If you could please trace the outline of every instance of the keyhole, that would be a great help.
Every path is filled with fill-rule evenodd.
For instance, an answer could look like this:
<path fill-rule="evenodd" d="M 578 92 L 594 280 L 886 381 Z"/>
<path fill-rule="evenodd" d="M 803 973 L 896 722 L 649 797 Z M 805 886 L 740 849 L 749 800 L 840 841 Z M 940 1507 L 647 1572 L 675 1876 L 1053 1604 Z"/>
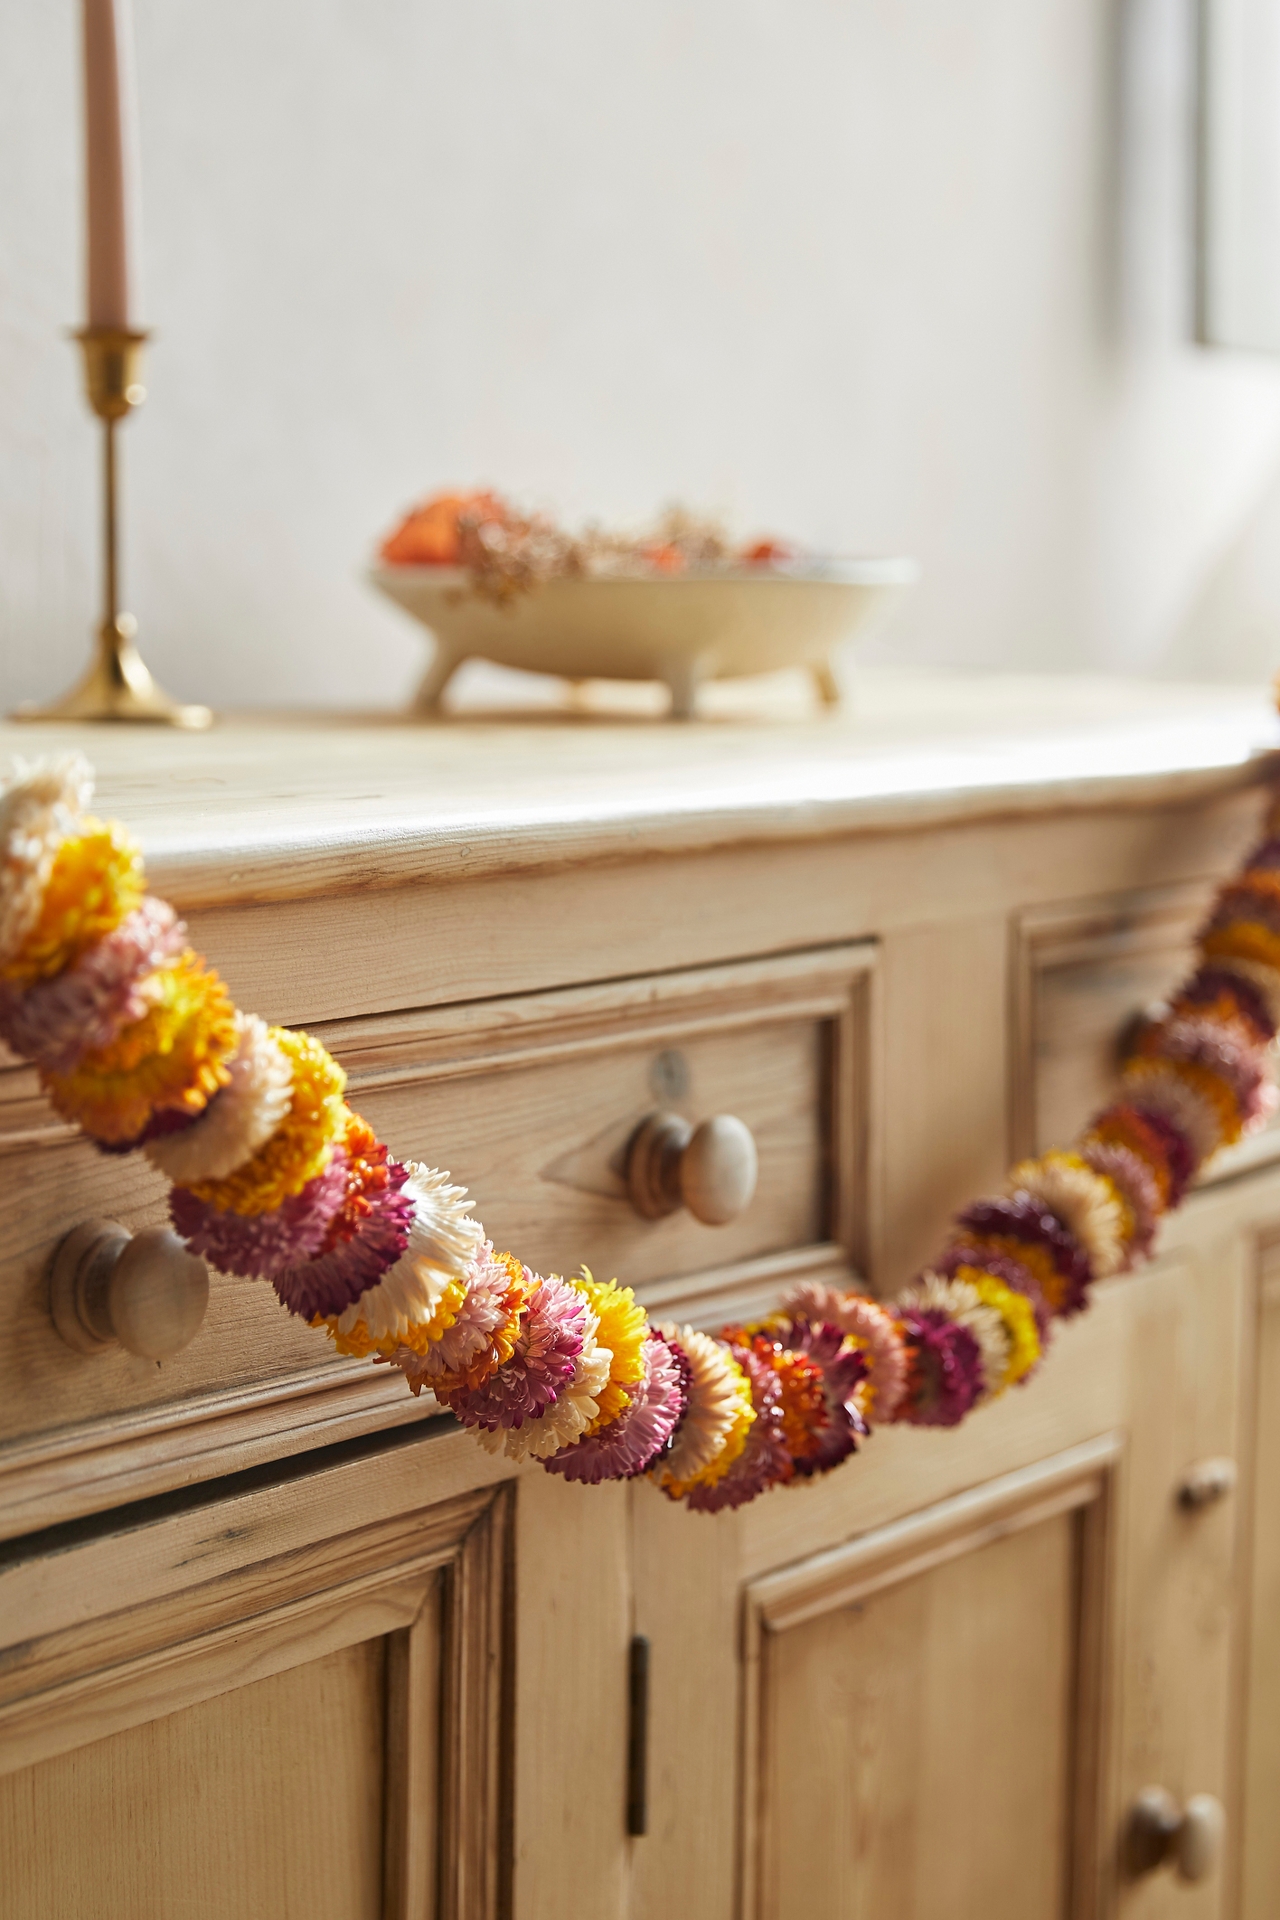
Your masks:
<path fill-rule="evenodd" d="M 675 1049 L 666 1049 L 655 1057 L 650 1066 L 650 1087 L 655 1098 L 664 1103 L 673 1103 L 684 1099 L 689 1093 L 690 1075 L 687 1061 L 683 1053 Z"/>

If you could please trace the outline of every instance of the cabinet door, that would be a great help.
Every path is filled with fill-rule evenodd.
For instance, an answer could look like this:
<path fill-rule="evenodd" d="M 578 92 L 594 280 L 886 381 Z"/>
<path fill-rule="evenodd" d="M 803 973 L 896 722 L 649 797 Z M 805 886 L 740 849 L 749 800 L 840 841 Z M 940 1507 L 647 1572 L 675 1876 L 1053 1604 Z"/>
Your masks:
<path fill-rule="evenodd" d="M 261 1485 L 229 1483 L 9 1544 L 0 1568 L 0 1839 L 6 1920 L 242 1919 L 245 1915 L 306 1914 L 309 1920 L 481 1920 L 507 1910 L 510 1873 L 512 1487 L 470 1441 L 442 1429 Z"/>
<path fill-rule="evenodd" d="M 1254 1431 L 1248 1492 L 1253 1541 L 1249 1567 L 1250 1626 L 1245 1660 L 1245 1727 L 1242 1806 L 1244 1833 L 1241 1913 L 1244 1920 L 1271 1920 L 1280 1910 L 1280 1824 L 1275 1817 L 1280 1798 L 1280 1292 L 1280 1236 L 1271 1236 L 1261 1243 L 1258 1280 L 1254 1392 L 1250 1409 Z"/>
<path fill-rule="evenodd" d="M 650 1639 L 649 1832 L 633 1846 L 633 1917 L 673 1910 L 681 1887 L 700 1920 L 1063 1920 L 1226 1915 L 1230 1859 L 1196 1887 L 1180 1885 L 1170 1866 L 1131 1874 L 1123 1850 L 1130 1809 L 1145 1786 L 1231 1801 L 1235 1504 L 1228 1498 L 1194 1510 L 1179 1495 L 1196 1464 L 1233 1452 L 1248 1242 L 1235 1199 L 1224 1189 L 1199 1199 L 1158 1265 L 1099 1288 L 1091 1314 L 1061 1330 L 1041 1374 L 950 1433 L 888 1429 L 827 1483 L 777 1491 L 740 1513 L 707 1521 L 635 1492 L 636 1625 Z"/>

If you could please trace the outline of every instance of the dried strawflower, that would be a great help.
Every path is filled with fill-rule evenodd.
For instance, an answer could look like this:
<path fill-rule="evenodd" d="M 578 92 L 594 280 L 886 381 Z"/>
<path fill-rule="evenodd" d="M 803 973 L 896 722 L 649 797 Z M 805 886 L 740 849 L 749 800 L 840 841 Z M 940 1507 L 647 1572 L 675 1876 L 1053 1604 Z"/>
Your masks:
<path fill-rule="evenodd" d="M 868 1374 L 859 1392 L 859 1408 L 874 1425 L 891 1422 L 895 1417 L 907 1385 L 907 1360 L 901 1332 L 893 1315 L 881 1303 L 857 1292 L 843 1293 L 821 1282 L 802 1282 L 786 1296 L 785 1310 L 795 1317 L 803 1317 L 816 1324 L 831 1323 L 856 1339 L 867 1360 Z"/>
<path fill-rule="evenodd" d="M 1026 1380 L 1039 1364 L 1043 1351 L 1042 1340 L 1033 1303 L 1026 1293 L 988 1270 L 971 1266 L 959 1266 L 952 1276 L 955 1282 L 969 1287 L 983 1306 L 999 1315 L 1004 1328 L 1005 1340 L 1000 1358 L 1003 1364 L 1003 1376 L 993 1385 L 985 1348 L 984 1365 L 988 1372 L 988 1390 L 994 1394 Z"/>
<path fill-rule="evenodd" d="M 286 1197 L 278 1207 L 259 1214 L 240 1214 L 213 1208 L 189 1190 L 175 1185 L 170 1194 L 170 1218 L 193 1252 L 207 1258 L 219 1271 L 240 1276 L 269 1279 L 310 1259 L 322 1246 L 330 1220 L 341 1204 L 347 1188 L 347 1158 L 339 1145 L 333 1148 L 324 1167 L 297 1194 Z"/>
<path fill-rule="evenodd" d="M 272 1136 L 289 1110 L 292 1098 L 292 1068 L 287 1054 L 260 1017 L 236 1013 L 237 1045 L 225 1063 L 229 1078 L 195 1122 L 180 1133 L 149 1140 L 143 1148 L 151 1162 L 172 1181 L 183 1183 L 224 1179 L 244 1163 Z"/>
<path fill-rule="evenodd" d="M 78 753 L 29 763 L 16 761 L 14 777 L 0 794 L 0 968 L 15 958 L 38 918 L 59 845 L 76 829 L 77 820 L 88 806 L 93 790 L 93 774 L 85 758 Z"/>
<path fill-rule="evenodd" d="M 908 1392 L 900 1417 L 916 1425 L 951 1427 L 959 1423 L 974 1406 L 984 1390 L 985 1379 L 980 1345 L 970 1327 L 958 1324 L 944 1309 L 906 1306 L 900 1316 L 908 1348 L 910 1370 Z"/>
<path fill-rule="evenodd" d="M 436 1392 L 465 1425 L 486 1429 L 518 1427 L 542 1413 L 573 1378 L 577 1356 L 582 1352 L 592 1311 L 584 1295 L 555 1276 L 537 1281 L 520 1319 L 511 1356 L 478 1387 Z"/>
<path fill-rule="evenodd" d="M 664 1337 L 677 1342 L 688 1360 L 690 1374 L 685 1415 L 670 1449 L 660 1456 L 653 1469 L 653 1477 L 665 1493 L 677 1500 L 698 1484 L 710 1483 L 727 1472 L 742 1450 L 755 1416 L 750 1382 L 733 1354 L 710 1336 L 687 1326 L 677 1328 L 659 1327 Z"/>
<path fill-rule="evenodd" d="M 462 1312 L 475 1256 L 483 1241 L 483 1228 L 469 1217 L 473 1203 L 462 1188 L 449 1183 L 449 1175 L 412 1161 L 405 1164 L 406 1178 L 399 1183 L 412 1210 L 406 1242 L 397 1261 L 337 1318 L 334 1331 L 340 1351 L 380 1351 L 387 1354 L 402 1343 L 421 1353 L 432 1342 L 421 1334 L 424 1327 L 437 1319 L 448 1287 L 460 1282 L 458 1313 Z M 456 1314 L 441 1328 L 439 1338 L 456 1323 Z M 351 1152 L 351 1133 L 347 1133 L 347 1152 Z"/>
<path fill-rule="evenodd" d="M 598 1343 L 594 1313 L 588 1312 L 583 1324 L 583 1345 L 574 1362 L 573 1372 L 553 1401 L 536 1416 L 515 1427 L 478 1430 L 477 1436 L 488 1450 L 521 1462 L 529 1458 L 545 1461 L 577 1441 L 588 1431 L 597 1416 L 599 1397 L 609 1377 L 610 1351 Z"/>
<path fill-rule="evenodd" d="M 249 1214 L 271 1211 L 305 1186 L 326 1163 L 332 1146 L 344 1136 L 349 1115 L 342 1098 L 346 1075 L 319 1041 L 304 1032 L 272 1027 L 269 1034 L 284 1052 L 291 1071 L 290 1105 L 273 1133 L 253 1155 L 225 1177 L 184 1182 L 197 1197 L 219 1210 Z"/>
<path fill-rule="evenodd" d="M 140 905 L 146 889 L 140 849 L 120 828 L 83 815 L 76 824 L 76 832 L 57 844 L 36 916 L 14 954 L 0 968 L 0 976 L 21 986 L 57 975 L 82 952 L 111 931 Z"/>
<path fill-rule="evenodd" d="M 180 960 L 157 971 L 148 981 L 146 1013 L 120 1030 L 107 1046 L 85 1050 L 71 1071 L 40 1076 L 55 1109 L 101 1143 L 137 1143 L 158 1109 L 169 1108 L 197 1115 L 229 1078 L 227 1063 L 237 1044 L 236 1011 L 218 975 L 203 965 L 189 950 Z"/>
<path fill-rule="evenodd" d="M 381 1167 L 356 1135 L 356 1156 L 346 1145 L 347 1183 L 342 1202 L 331 1217 L 321 1250 L 304 1262 L 276 1273 L 272 1281 L 280 1298 L 290 1310 L 310 1320 L 341 1314 L 360 1300 L 396 1265 L 408 1244 L 414 1215 L 414 1198 L 403 1191 L 409 1169 L 385 1154 Z M 371 1163 L 381 1179 L 370 1182 Z"/>
<path fill-rule="evenodd" d="M 1055 1215 L 1084 1250 L 1094 1276 L 1104 1278 L 1120 1270 L 1125 1261 L 1125 1221 L 1115 1188 L 1109 1177 L 1092 1169 L 1079 1153 L 1055 1150 L 1017 1164 L 1009 1177 L 1009 1191 L 1029 1193 Z"/>
<path fill-rule="evenodd" d="M 688 1490 L 685 1500 L 692 1511 L 715 1513 L 743 1506 L 774 1485 L 784 1484 L 793 1476 L 793 1464 L 784 1438 L 782 1384 L 776 1368 L 752 1349 L 729 1341 L 730 1351 L 749 1382 L 755 1417 L 747 1433 L 743 1448 L 726 1472 L 713 1478 L 705 1477 Z"/>
<path fill-rule="evenodd" d="M 782 1384 L 784 1436 L 797 1474 L 807 1477 L 830 1471 L 856 1450 L 858 1440 L 869 1432 L 864 1395 L 870 1372 L 867 1351 L 857 1338 L 831 1322 L 814 1322 L 805 1317 L 786 1314 L 772 1317 L 761 1330 L 773 1340 L 777 1357 L 774 1363 Z"/>
<path fill-rule="evenodd" d="M 612 1352 L 609 1378 L 602 1388 L 599 1407 L 592 1431 L 606 1426 L 630 1404 L 631 1391 L 643 1377 L 647 1316 L 629 1288 L 620 1288 L 616 1282 L 597 1282 L 585 1266 L 580 1277 L 570 1281 L 586 1298 L 599 1321 L 599 1341 Z"/>
<path fill-rule="evenodd" d="M 147 984 L 154 972 L 179 958 L 187 947 L 185 927 L 168 904 L 149 895 L 118 926 L 87 948 L 61 972 L 24 989 L 0 980 L 0 1035 L 15 1052 L 47 1071 L 69 1072 L 87 1050 L 109 1046 L 123 1027 L 141 1018 L 148 1007 Z"/>
<path fill-rule="evenodd" d="M 425 1263 L 417 1269 L 422 1282 L 432 1284 L 432 1318 L 447 1297 L 451 1316 L 436 1334 L 430 1324 L 412 1327 L 397 1341 L 387 1344 L 381 1357 L 402 1369 L 415 1396 L 425 1387 L 442 1394 L 480 1387 L 498 1365 L 504 1365 L 514 1350 L 523 1312 L 539 1280 L 512 1255 L 496 1253 L 489 1242 L 484 1243 L 461 1283 L 463 1296 L 455 1301 L 454 1289 L 458 1284 L 438 1268 Z"/>
<path fill-rule="evenodd" d="M 999 1311 L 984 1302 L 977 1287 L 970 1283 L 967 1275 L 944 1276 L 927 1269 L 913 1281 L 900 1297 L 899 1310 L 910 1308 L 943 1314 L 958 1326 L 968 1329 L 977 1344 L 981 1367 L 981 1395 L 998 1393 L 1006 1385 L 1011 1356 L 1011 1339 L 1004 1320 Z"/>
<path fill-rule="evenodd" d="M 644 1369 L 626 1408 L 606 1427 L 598 1428 L 543 1462 L 546 1468 L 572 1480 L 593 1484 L 609 1479 L 632 1478 L 646 1471 L 670 1442 L 685 1412 L 692 1369 L 678 1342 L 650 1329 L 644 1347 Z"/>

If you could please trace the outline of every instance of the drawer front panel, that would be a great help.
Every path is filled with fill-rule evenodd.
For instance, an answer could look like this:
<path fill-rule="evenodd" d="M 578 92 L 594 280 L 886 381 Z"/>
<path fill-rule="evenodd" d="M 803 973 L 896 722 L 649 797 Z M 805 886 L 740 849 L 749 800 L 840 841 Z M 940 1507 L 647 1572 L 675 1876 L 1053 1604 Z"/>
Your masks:
<path fill-rule="evenodd" d="M 1065 1145 L 1114 1094 L 1126 1024 L 1175 988 L 1194 964 L 1194 936 L 1209 903 L 1211 888 L 1207 885 L 1138 891 L 1031 912 L 1019 919 L 1014 934 L 1011 1158 Z M 1205 1175 L 1209 1183 L 1280 1157 L 1280 1118 L 1277 1114 L 1266 1128 L 1223 1153 Z"/>
<path fill-rule="evenodd" d="M 634 1285 L 653 1311 L 714 1320 L 766 1308 L 793 1277 L 844 1274 L 861 1258 L 868 1186 L 868 1069 L 873 949 L 864 946 L 331 1026 L 318 1031 L 350 1073 L 349 1098 L 400 1155 L 446 1165 L 471 1191 L 490 1235 L 545 1271 L 592 1270 Z M 53 1119 L 24 1068 L 0 1076 L 0 1152 L 12 1202 L 0 1220 L 0 1271 L 8 1335 L 0 1356 L 0 1533 L 18 1531 L 169 1485 L 429 1413 L 387 1370 L 334 1358 L 318 1336 L 282 1310 L 267 1284 L 213 1276 L 208 1316 L 191 1346 L 161 1367 L 113 1349 L 86 1357 L 63 1346 L 48 1315 L 47 1260 L 60 1238 L 90 1215 L 116 1218 L 132 1229 L 164 1220 L 167 1186 L 139 1157 L 105 1158 Z M 654 1222 L 632 1207 L 625 1180 L 626 1147 L 638 1123 L 658 1109 L 692 1121 L 732 1112 L 752 1130 L 760 1157 L 757 1194 L 739 1218 L 720 1228 L 702 1225 L 683 1209 Z"/>

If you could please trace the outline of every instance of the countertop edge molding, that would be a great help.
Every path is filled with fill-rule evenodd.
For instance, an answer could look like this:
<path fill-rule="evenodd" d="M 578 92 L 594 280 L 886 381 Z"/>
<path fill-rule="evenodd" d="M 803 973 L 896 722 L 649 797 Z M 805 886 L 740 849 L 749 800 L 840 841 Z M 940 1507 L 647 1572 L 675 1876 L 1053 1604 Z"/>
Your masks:
<path fill-rule="evenodd" d="M 235 822 L 221 822 L 207 840 L 195 834 L 140 834 L 153 887 L 185 909 L 262 904 L 329 894 L 388 890 L 429 880 L 447 881 L 542 871 L 613 859 L 709 852 L 737 846 L 827 839 L 844 834 L 885 834 L 1060 813 L 1188 804 L 1220 798 L 1266 783 L 1280 766 L 1280 748 L 1267 747 L 1246 758 L 1212 766 L 1002 783 L 997 781 L 925 791 L 905 781 L 898 791 L 825 796 L 781 793 L 730 804 L 616 806 L 602 792 L 598 810 L 589 802 L 558 817 L 533 805 L 444 821 L 361 823 L 343 831 L 318 826 L 314 832 L 238 832 Z"/>

